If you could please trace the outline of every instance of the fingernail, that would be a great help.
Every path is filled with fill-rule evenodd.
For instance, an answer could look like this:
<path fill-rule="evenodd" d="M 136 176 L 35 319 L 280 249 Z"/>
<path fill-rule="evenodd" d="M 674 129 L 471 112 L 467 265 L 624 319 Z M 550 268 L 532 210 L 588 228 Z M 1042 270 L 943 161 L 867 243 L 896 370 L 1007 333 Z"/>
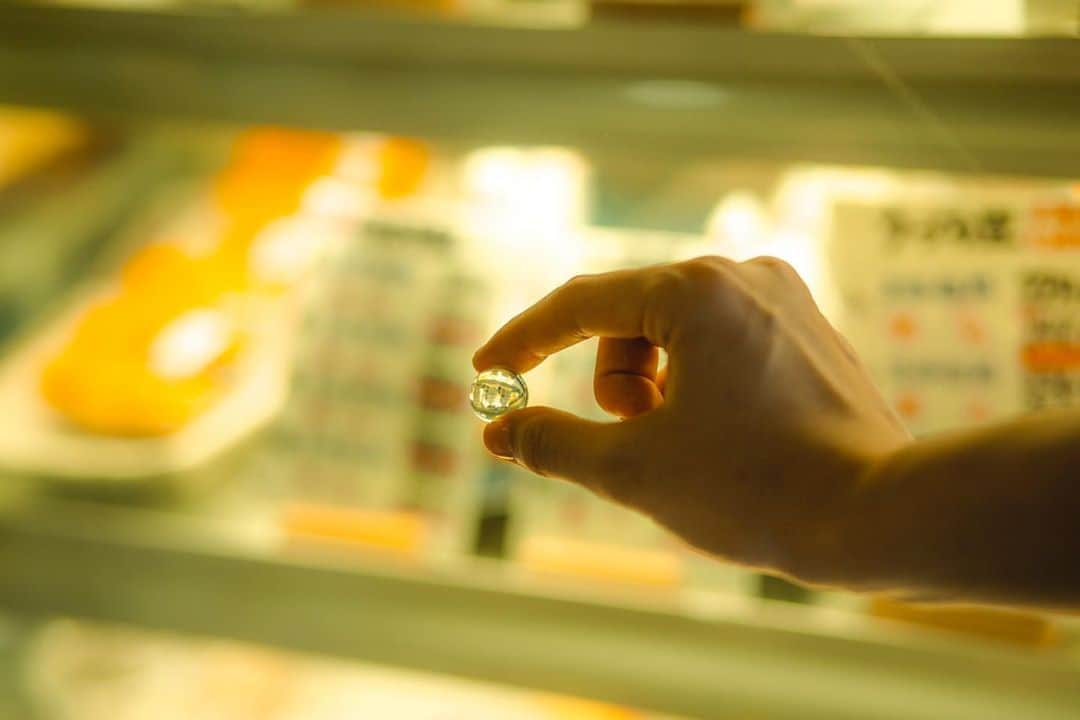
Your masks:
<path fill-rule="evenodd" d="M 504 421 L 497 421 L 488 425 L 484 430 L 483 437 L 485 445 L 490 453 L 500 458 L 513 460 L 513 451 L 511 443 L 511 429 L 509 423 Z"/>

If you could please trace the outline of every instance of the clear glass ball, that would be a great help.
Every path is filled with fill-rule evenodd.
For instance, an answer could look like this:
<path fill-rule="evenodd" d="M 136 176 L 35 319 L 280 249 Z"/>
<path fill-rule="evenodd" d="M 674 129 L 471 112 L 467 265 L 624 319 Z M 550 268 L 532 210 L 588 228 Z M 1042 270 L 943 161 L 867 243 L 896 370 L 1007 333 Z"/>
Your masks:
<path fill-rule="evenodd" d="M 490 422 L 508 412 L 526 407 L 528 402 L 528 388 L 523 378 L 509 369 L 496 367 L 480 372 L 473 381 L 469 393 L 470 406 L 476 415 L 485 422 Z"/>

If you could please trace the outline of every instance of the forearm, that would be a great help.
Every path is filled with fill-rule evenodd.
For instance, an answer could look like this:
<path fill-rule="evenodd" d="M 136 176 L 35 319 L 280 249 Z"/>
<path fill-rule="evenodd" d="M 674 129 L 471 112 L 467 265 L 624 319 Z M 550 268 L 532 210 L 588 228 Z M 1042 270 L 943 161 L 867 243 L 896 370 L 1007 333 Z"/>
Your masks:
<path fill-rule="evenodd" d="M 831 521 L 837 529 L 820 535 L 818 564 L 808 573 L 829 584 L 938 600 L 1067 609 L 1080 607 L 1080 411 L 1039 414 L 989 428 L 923 440 L 904 447 L 871 466 L 848 498 L 838 503 Z"/>

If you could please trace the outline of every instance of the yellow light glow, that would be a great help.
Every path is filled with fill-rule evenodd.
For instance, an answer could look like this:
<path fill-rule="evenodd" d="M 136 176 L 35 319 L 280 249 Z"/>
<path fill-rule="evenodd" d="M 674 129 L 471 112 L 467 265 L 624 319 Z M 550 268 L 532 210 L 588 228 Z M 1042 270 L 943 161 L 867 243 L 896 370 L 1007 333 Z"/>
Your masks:
<path fill-rule="evenodd" d="M 354 220 L 366 215 L 372 208 L 375 201 L 375 196 L 371 186 L 355 183 L 332 177 L 323 177 L 315 181 L 305 192 L 300 206 L 304 213 L 333 219 Z"/>
<path fill-rule="evenodd" d="M 217 309 L 201 308 L 185 312 L 162 329 L 150 348 L 149 361 L 151 371 L 162 378 L 176 380 L 193 377 L 201 373 L 227 350 L 231 343 L 234 332 L 233 324 L 225 313 Z"/>
<path fill-rule="evenodd" d="M 308 215 L 295 215 L 271 223 L 256 236 L 251 249 L 250 259 L 252 272 L 260 282 L 272 285 L 287 285 L 297 281 L 312 268 L 325 249 L 343 238 L 344 225 L 333 221 Z"/>
<path fill-rule="evenodd" d="M 509 236 L 517 233 L 536 233 L 579 226 L 584 221 L 586 202 L 587 164 L 577 153 L 557 148 L 525 149 L 506 147 L 491 147 L 477 150 L 466 157 L 462 165 L 462 181 L 466 207 L 464 219 L 468 227 L 479 234 Z"/>
<path fill-rule="evenodd" d="M 757 196 L 750 192 L 730 192 L 714 209 L 707 220 L 706 233 L 717 253 L 741 261 L 762 253 L 761 248 L 766 241 L 769 229 L 769 222 L 764 206 Z"/>

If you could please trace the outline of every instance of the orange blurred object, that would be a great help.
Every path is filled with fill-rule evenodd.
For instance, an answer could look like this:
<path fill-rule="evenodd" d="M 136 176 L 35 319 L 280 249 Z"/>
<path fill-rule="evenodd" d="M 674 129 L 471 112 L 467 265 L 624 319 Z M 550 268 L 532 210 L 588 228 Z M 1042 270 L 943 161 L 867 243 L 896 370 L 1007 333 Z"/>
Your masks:
<path fill-rule="evenodd" d="M 626 708 L 588 700 L 550 694 L 539 694 L 534 696 L 538 706 L 560 720 L 641 720 L 642 716 L 639 712 Z"/>
<path fill-rule="evenodd" d="M 172 244 L 154 243 L 139 251 L 122 270 L 118 294 L 93 303 L 77 320 L 60 350 L 44 364 L 39 387 L 46 402 L 71 422 L 89 431 L 118 435 L 158 435 L 177 431 L 211 404 L 221 385 L 216 376 L 238 353 L 240 339 L 216 304 L 233 288 L 227 274 L 217 269 L 214 258 L 194 258 Z M 203 328 L 192 325 L 201 321 Z"/>
<path fill-rule="evenodd" d="M 151 436 L 168 434 L 177 431 L 209 406 L 214 396 L 214 384 L 208 377 L 198 376 L 177 380 L 163 378 L 149 371 L 146 364 L 104 354 L 93 359 L 71 353 L 63 353 L 46 365 L 41 378 L 43 394 L 48 403 L 69 421 L 87 431 L 110 435 L 131 436 Z"/>
<path fill-rule="evenodd" d="M 227 217 L 237 220 L 253 233 L 265 222 L 296 212 L 309 185 L 318 177 L 331 174 L 340 156 L 344 140 L 337 134 L 275 128 L 262 128 L 246 131 L 237 139 L 229 163 L 214 181 L 212 191 L 214 200 Z"/>
<path fill-rule="evenodd" d="M 366 548 L 411 555 L 421 550 L 427 536 L 428 524 L 425 519 L 415 513 L 399 511 L 385 511 L 312 504 L 295 503 L 285 506 L 281 516 L 281 527 L 289 538 L 336 542 Z"/>
<path fill-rule="evenodd" d="M 582 578 L 619 584 L 659 587 L 674 587 L 680 582 L 682 570 L 681 561 L 676 554 L 658 550 L 589 542 L 568 538 L 549 536 L 534 536 L 524 540 L 518 552 L 518 560 L 521 565 L 538 574 Z"/>
<path fill-rule="evenodd" d="M 378 160 L 380 168 L 378 187 L 379 194 L 385 198 L 394 199 L 408 196 L 416 191 L 425 177 L 429 163 L 429 152 L 424 144 L 413 140 L 392 137 L 385 140 L 380 147 Z"/>
<path fill-rule="evenodd" d="M 1021 351 L 1021 364 L 1028 372 L 1037 373 L 1070 372 L 1080 368 L 1080 343 L 1060 342 L 1037 342 L 1025 345 Z"/>
<path fill-rule="evenodd" d="M 276 223 L 301 211 L 305 194 L 316 179 L 338 172 L 346 139 L 339 134 L 269 127 L 248 130 L 237 138 L 227 165 L 212 181 L 211 196 L 222 218 L 215 245 L 204 252 L 189 252 L 183 240 L 150 243 L 131 256 L 120 271 L 116 295 L 92 304 L 77 320 L 59 352 L 47 361 L 40 377 L 43 398 L 62 415 L 85 430 L 118 435 L 155 435 L 177 431 L 212 404 L 223 387 L 221 370 L 231 362 L 240 348 L 240 335 L 222 309 L 230 296 L 255 290 L 272 290 L 288 283 L 259 271 L 256 255 L 276 252 L 277 262 L 301 262 L 307 234 L 325 231 L 314 224 L 294 231 L 266 234 Z M 426 172 L 429 156 L 424 144 L 390 137 L 372 145 L 365 162 L 373 164 L 375 172 L 362 182 L 375 183 L 382 197 L 400 197 L 415 192 Z M 376 536 L 396 537 L 416 532 L 394 523 L 373 531 Z M 412 540 L 387 540 L 391 545 Z"/>
<path fill-rule="evenodd" d="M 222 171 L 213 181 L 212 194 L 215 202 L 226 217 L 251 230 L 256 230 L 262 225 L 274 219 L 294 213 L 300 208 L 303 196 L 313 178 L 294 178 L 268 177 L 260 170 L 248 168 L 231 168 Z"/>
<path fill-rule="evenodd" d="M 230 257 L 220 249 L 205 255 L 193 255 L 176 244 L 165 242 L 153 242 L 139 249 L 123 266 L 120 276 L 122 294 L 127 297 L 144 297 L 167 314 L 173 309 L 218 303 L 227 294 L 244 290 L 246 286 L 243 267 L 235 267 L 241 260 Z"/>
<path fill-rule="evenodd" d="M 341 134 L 274 127 L 261 127 L 247 130 L 238 137 L 234 145 L 230 160 L 231 167 L 246 167 L 263 171 L 268 175 L 296 178 L 300 180 L 330 173 L 344 143 Z"/>
<path fill-rule="evenodd" d="M 1040 647 L 1054 645 L 1059 638 L 1054 625 L 1047 619 L 1037 615 L 1015 611 L 980 608 L 920 606 L 884 598 L 875 598 L 871 603 L 870 614 L 875 617 L 900 621 L 939 630 L 1018 645 Z"/>

